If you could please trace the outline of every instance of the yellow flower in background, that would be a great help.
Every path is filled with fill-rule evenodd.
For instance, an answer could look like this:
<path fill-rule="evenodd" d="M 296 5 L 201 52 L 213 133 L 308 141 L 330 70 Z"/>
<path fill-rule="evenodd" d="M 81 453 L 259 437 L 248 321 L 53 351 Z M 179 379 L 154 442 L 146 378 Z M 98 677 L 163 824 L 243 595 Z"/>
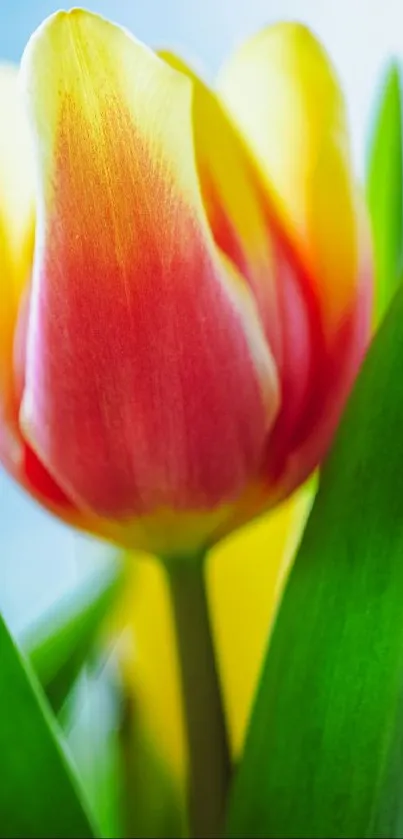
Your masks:
<path fill-rule="evenodd" d="M 313 499 L 313 489 L 310 483 L 275 511 L 232 535 L 212 551 L 207 568 L 208 589 L 213 630 L 224 696 L 230 740 L 234 757 L 240 756 L 255 689 L 275 610 L 297 542 L 301 533 Z M 114 618 L 114 628 L 117 632 L 124 628 L 124 643 L 119 647 L 126 685 L 136 696 L 145 722 L 167 763 L 181 782 L 186 775 L 186 753 L 174 625 L 168 588 L 163 567 L 150 556 L 141 556 L 133 565 L 133 556 L 128 556 L 132 569 L 132 580 Z"/>
<path fill-rule="evenodd" d="M 243 745 L 248 719 L 263 657 L 269 637 L 269 632 L 296 548 L 314 497 L 314 488 L 311 482 L 273 512 L 246 526 L 241 532 L 233 534 L 213 551 L 210 558 L 207 573 L 213 625 L 227 708 L 230 738 L 235 756 L 239 757 Z"/>

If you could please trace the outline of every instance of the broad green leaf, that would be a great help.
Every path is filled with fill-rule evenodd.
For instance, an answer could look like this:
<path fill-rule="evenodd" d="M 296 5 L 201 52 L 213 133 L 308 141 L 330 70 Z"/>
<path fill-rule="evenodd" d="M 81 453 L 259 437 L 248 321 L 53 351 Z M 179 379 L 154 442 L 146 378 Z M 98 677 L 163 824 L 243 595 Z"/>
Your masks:
<path fill-rule="evenodd" d="M 58 732 L 38 683 L 29 665 L 20 654 L 3 621 L 0 617 L 0 837 L 22 837 L 26 839 L 67 837 L 71 839 L 93 837 L 94 833 L 78 783 L 61 745 Z"/>
<path fill-rule="evenodd" d="M 385 74 L 376 106 L 371 133 L 367 166 L 367 197 L 372 226 L 375 267 L 376 288 L 375 292 L 376 302 L 375 312 L 377 320 L 381 319 L 387 309 L 400 280 L 403 245 L 403 196 L 402 93 L 399 66 L 393 61 Z"/>
<path fill-rule="evenodd" d="M 92 648 L 98 632 L 103 621 L 121 590 L 124 575 L 122 564 L 115 562 L 107 569 L 88 580 L 69 596 L 57 603 L 55 607 L 42 618 L 39 623 L 28 631 L 21 644 L 27 653 L 54 710 L 59 711 Z"/>
<path fill-rule="evenodd" d="M 244 753 L 231 796 L 228 817 L 228 837 L 403 837 L 403 408 L 403 288 L 397 294 L 371 348 L 342 421 L 333 450 L 324 467 L 317 496 L 281 603 L 264 668 Z"/>

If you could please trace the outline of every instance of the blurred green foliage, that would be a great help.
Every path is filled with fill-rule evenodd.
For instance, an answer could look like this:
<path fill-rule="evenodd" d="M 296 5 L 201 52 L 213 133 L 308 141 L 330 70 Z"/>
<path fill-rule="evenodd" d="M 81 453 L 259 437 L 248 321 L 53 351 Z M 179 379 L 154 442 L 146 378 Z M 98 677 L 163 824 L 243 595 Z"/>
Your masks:
<path fill-rule="evenodd" d="M 375 267 L 375 317 L 377 322 L 383 317 L 400 281 L 403 264 L 403 169 L 402 146 L 402 89 L 400 65 L 394 60 L 384 73 L 374 107 L 373 118 L 370 132 L 367 162 L 367 199 L 371 220 Z"/>

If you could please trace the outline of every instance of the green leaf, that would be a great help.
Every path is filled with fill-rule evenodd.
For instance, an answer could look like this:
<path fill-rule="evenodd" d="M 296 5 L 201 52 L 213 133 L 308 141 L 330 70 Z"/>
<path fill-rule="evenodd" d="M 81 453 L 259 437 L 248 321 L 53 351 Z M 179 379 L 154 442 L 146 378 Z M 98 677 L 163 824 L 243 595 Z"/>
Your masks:
<path fill-rule="evenodd" d="M 228 817 L 228 837 L 403 837 L 403 462 L 403 288 L 398 293 L 371 348 L 340 427 L 336 442 L 323 470 L 317 496 L 281 604 L 264 668 L 244 753 L 232 793 Z"/>
<path fill-rule="evenodd" d="M 28 839 L 66 837 L 91 837 L 95 835 L 73 771 L 65 755 L 60 742 L 57 728 L 50 714 L 45 700 L 28 663 L 24 662 L 3 621 L 0 617 L 0 837 L 24 837 Z"/>
<path fill-rule="evenodd" d="M 372 226 L 375 263 L 376 287 L 376 314 L 377 320 L 381 319 L 386 311 L 400 281 L 403 239 L 403 172 L 402 149 L 402 96 L 399 66 L 396 62 L 392 62 L 386 72 L 376 106 L 370 140 L 367 168 L 367 197 Z"/>
<path fill-rule="evenodd" d="M 55 607 L 43 617 L 37 625 L 29 630 L 22 642 L 22 646 L 27 653 L 54 710 L 59 711 L 93 646 L 102 623 L 121 590 L 124 578 L 123 566 L 115 561 L 108 569 L 88 580 L 69 596 L 57 603 Z"/>

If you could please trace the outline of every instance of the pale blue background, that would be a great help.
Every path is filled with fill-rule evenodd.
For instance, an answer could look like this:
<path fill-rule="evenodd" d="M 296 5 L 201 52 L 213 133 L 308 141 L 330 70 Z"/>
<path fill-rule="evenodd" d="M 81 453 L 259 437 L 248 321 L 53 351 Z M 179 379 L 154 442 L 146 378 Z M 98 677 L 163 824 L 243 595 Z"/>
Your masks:
<path fill-rule="evenodd" d="M 359 169 L 363 167 L 364 141 L 372 90 L 379 71 L 387 56 L 393 52 L 403 56 L 403 0 L 142 0 L 111 2 L 98 0 L 85 5 L 126 25 L 140 38 L 156 46 L 170 45 L 180 50 L 189 58 L 197 60 L 211 78 L 226 54 L 234 44 L 263 24 L 281 18 L 299 18 L 312 26 L 325 43 L 337 66 L 346 90 L 351 118 L 355 156 Z M 19 630 L 39 615 L 48 605 L 72 586 L 80 575 L 89 573 L 106 551 L 95 542 L 78 536 L 53 520 L 31 502 L 0 472 L 0 608 L 15 630 Z M 45 16 L 60 7 L 51 0 L 0 0 L 0 58 L 18 61 L 29 35 Z"/>

